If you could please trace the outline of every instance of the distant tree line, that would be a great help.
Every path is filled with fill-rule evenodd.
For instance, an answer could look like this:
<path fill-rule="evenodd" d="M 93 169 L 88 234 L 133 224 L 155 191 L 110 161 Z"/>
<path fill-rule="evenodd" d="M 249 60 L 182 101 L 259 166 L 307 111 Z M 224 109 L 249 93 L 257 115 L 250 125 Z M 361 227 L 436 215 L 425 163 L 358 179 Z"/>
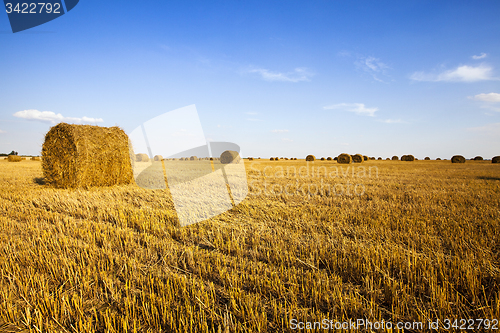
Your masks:
<path fill-rule="evenodd" d="M 2 153 L 0 153 L 0 156 L 3 156 L 16 155 L 17 157 L 18 153 L 17 151 L 12 151 L 8 154 Z"/>

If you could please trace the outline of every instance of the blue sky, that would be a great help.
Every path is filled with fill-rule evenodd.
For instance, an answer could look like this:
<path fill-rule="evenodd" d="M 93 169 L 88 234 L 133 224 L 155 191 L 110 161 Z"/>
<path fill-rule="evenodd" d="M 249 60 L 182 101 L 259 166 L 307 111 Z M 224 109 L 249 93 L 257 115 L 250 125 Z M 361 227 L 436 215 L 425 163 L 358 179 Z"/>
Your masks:
<path fill-rule="evenodd" d="M 72 11 L 46 24 L 15 34 L 11 32 L 7 14 L 0 14 L 0 153 L 15 150 L 23 154 L 39 154 L 45 133 L 59 121 L 122 127 L 128 133 L 145 121 L 169 111 L 195 103 L 208 140 L 236 142 L 247 156 L 335 156 L 343 152 L 385 157 L 407 154 L 446 158 L 458 153 L 468 158 L 478 155 L 489 158 L 500 153 L 500 1 L 181 1 L 117 2 L 82 0 Z"/>

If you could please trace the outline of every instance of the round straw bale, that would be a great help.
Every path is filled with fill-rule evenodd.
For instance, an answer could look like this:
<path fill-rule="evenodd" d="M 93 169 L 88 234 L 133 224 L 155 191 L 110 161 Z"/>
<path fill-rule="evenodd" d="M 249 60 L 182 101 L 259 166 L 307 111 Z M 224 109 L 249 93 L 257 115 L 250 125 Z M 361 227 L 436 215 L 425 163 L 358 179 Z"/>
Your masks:
<path fill-rule="evenodd" d="M 143 153 L 140 153 L 135 155 L 136 157 L 136 162 L 149 162 L 149 157 L 148 155 Z"/>
<path fill-rule="evenodd" d="M 442 159 L 438 157 L 437 159 L 436 157 L 436 160 L 440 160 Z"/>
<path fill-rule="evenodd" d="M 87 125 L 72 125 L 64 123 L 60 123 L 49 130 L 45 137 L 42 149 L 42 167 L 46 183 L 59 188 L 74 188 L 81 187 L 86 188 L 94 186 L 109 186 L 123 184 L 130 184 L 133 180 L 131 161 L 132 153 L 129 147 L 129 139 L 123 130 L 118 127 L 103 127 Z"/>
<path fill-rule="evenodd" d="M 366 161 L 370 158 L 368 156 L 362 155 L 364 161 Z"/>
<path fill-rule="evenodd" d="M 343 164 L 350 164 L 352 161 L 352 156 L 348 154 L 342 153 L 337 158 L 337 162 Z"/>
<path fill-rule="evenodd" d="M 352 162 L 355 163 L 359 163 L 363 162 L 364 159 L 362 155 L 360 154 L 356 154 L 352 156 Z"/>
<path fill-rule="evenodd" d="M 474 160 L 477 161 L 482 161 L 483 159 L 483 157 L 479 156 L 474 157 Z"/>
<path fill-rule="evenodd" d="M 338 159 L 338 157 L 334 157 L 333 161 L 334 160 L 337 161 Z"/>
<path fill-rule="evenodd" d="M 290 159 L 286 157 L 283 159 L 288 160 Z"/>
<path fill-rule="evenodd" d="M 378 157 L 378 160 L 382 160 L 382 157 Z"/>
<path fill-rule="evenodd" d="M 375 160 L 375 157 L 369 157 L 369 160 Z"/>
<path fill-rule="evenodd" d="M 500 156 L 496 156 L 492 158 L 492 163 L 500 163 Z"/>
<path fill-rule="evenodd" d="M 221 163 L 224 164 L 237 163 L 240 161 L 240 157 L 238 152 L 229 150 L 226 150 L 221 154 L 220 159 Z"/>
<path fill-rule="evenodd" d="M 189 160 L 194 161 L 198 160 L 199 159 L 195 156 L 191 156 L 189 159 Z"/>
<path fill-rule="evenodd" d="M 451 160 L 452 163 L 465 163 L 465 161 L 466 161 L 464 157 L 460 155 L 454 155 Z"/>
<path fill-rule="evenodd" d="M 395 161 L 399 160 L 399 157 L 398 156 L 394 156 L 393 155 L 392 160 Z"/>
<path fill-rule="evenodd" d="M 323 157 L 321 157 L 321 161 L 325 161 L 325 158 Z"/>
<path fill-rule="evenodd" d="M 153 159 L 155 161 L 162 161 L 163 159 L 164 158 L 160 155 L 155 155 Z"/>
<path fill-rule="evenodd" d="M 35 156 L 30 158 L 32 159 L 30 160 L 36 161 L 40 161 L 41 160 L 39 156 Z"/>
<path fill-rule="evenodd" d="M 331 157 L 327 157 L 327 160 L 330 161 L 333 159 Z"/>
<path fill-rule="evenodd" d="M 425 157 L 424 160 L 430 160 L 430 157 Z"/>
<path fill-rule="evenodd" d="M 314 155 L 307 155 L 306 157 L 306 161 L 315 161 L 316 159 Z"/>
<path fill-rule="evenodd" d="M 8 155 L 7 160 L 8 158 L 8 162 L 20 162 L 22 161 L 22 157 L 21 156 L 13 155 Z"/>
<path fill-rule="evenodd" d="M 249 160 L 253 161 L 255 159 L 252 157 L 248 157 L 248 161 Z"/>
<path fill-rule="evenodd" d="M 386 158 L 386 160 L 390 160 L 390 158 Z"/>
<path fill-rule="evenodd" d="M 401 157 L 401 161 L 414 161 L 415 159 L 416 158 L 412 155 L 404 155 Z"/>

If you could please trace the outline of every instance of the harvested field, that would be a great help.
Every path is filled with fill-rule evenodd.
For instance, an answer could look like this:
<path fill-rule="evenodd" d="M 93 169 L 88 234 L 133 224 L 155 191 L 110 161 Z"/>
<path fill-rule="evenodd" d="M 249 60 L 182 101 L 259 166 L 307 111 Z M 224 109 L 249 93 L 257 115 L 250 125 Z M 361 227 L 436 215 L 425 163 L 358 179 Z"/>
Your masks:
<path fill-rule="evenodd" d="M 500 282 L 498 250 L 500 243 L 500 189 L 498 185 L 499 166 L 486 161 L 464 165 L 431 161 L 424 163 L 405 163 L 386 161 L 369 161 L 356 165 L 317 161 L 309 164 L 308 177 L 293 177 L 293 167 L 305 173 L 306 161 L 246 161 L 247 176 L 252 185 L 248 197 L 232 210 L 203 222 L 180 228 L 168 190 L 145 190 L 133 184 L 87 190 L 56 189 L 42 184 L 43 174 L 40 163 L 3 163 L 0 173 L 0 298 L 0 324 L 12 331 L 125 332 L 134 327 L 139 331 L 164 332 L 288 332 L 290 319 L 297 317 L 304 321 L 357 319 L 428 322 L 438 314 L 440 318 L 500 318 Z M 336 195 L 332 193 L 305 196 L 298 191 L 288 195 L 277 192 L 288 184 L 296 185 L 317 184 L 363 184 L 365 191 L 361 196 L 353 192 Z M 337 166 L 337 176 L 331 174 Z"/>

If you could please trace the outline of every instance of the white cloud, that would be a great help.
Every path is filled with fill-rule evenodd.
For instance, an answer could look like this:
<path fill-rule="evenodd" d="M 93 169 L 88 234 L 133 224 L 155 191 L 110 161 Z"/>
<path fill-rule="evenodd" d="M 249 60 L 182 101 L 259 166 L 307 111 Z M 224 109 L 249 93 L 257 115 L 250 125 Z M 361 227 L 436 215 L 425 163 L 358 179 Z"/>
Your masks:
<path fill-rule="evenodd" d="M 485 94 L 487 93 L 482 93 L 472 97 L 468 97 L 475 100 L 487 102 L 496 103 L 500 103 L 500 93 L 491 93 Z"/>
<path fill-rule="evenodd" d="M 382 62 L 377 58 L 369 56 L 370 57 L 360 57 L 355 63 L 355 65 L 371 75 L 375 80 L 381 82 L 385 82 L 378 77 L 381 75 L 385 75 L 387 69 L 389 69 L 389 66 Z"/>
<path fill-rule="evenodd" d="M 81 118 L 69 117 L 65 117 L 59 113 L 57 114 L 53 112 L 49 111 L 27 110 L 19 111 L 13 114 L 13 116 L 24 119 L 51 123 L 55 124 L 60 122 L 83 123 L 99 123 L 103 122 L 103 118 L 90 118 L 85 116 Z"/>
<path fill-rule="evenodd" d="M 381 120 L 381 122 L 389 124 L 403 123 L 407 123 L 407 122 L 400 119 L 388 119 L 384 120 Z"/>
<path fill-rule="evenodd" d="M 275 129 L 270 132 L 277 133 L 286 133 L 290 131 L 287 129 Z"/>
<path fill-rule="evenodd" d="M 5 131 L 1 130 L 0 131 L 0 135 L 2 133 L 7 133 Z"/>
<path fill-rule="evenodd" d="M 413 73 L 410 77 L 412 80 L 419 81 L 432 81 L 436 82 L 440 81 L 451 82 L 472 82 L 488 80 L 498 80 L 492 76 L 492 67 L 482 64 L 478 66 L 460 66 L 453 70 L 450 70 L 437 74 L 418 72 Z"/>
<path fill-rule="evenodd" d="M 486 53 L 482 53 L 479 55 L 473 55 L 472 58 L 476 60 L 486 58 L 487 56 L 487 54 Z"/>
<path fill-rule="evenodd" d="M 256 73 L 260 74 L 261 78 L 267 81 L 272 81 L 293 82 L 310 81 L 310 78 L 314 75 L 305 68 L 295 68 L 293 72 L 283 73 L 277 72 L 273 72 L 266 69 L 253 69 L 248 72 L 252 73 Z"/>
<path fill-rule="evenodd" d="M 337 104 L 323 107 L 323 109 L 328 110 L 343 110 L 355 113 L 359 115 L 367 115 L 372 117 L 375 116 L 375 111 L 376 113 L 379 109 L 375 107 L 376 108 L 368 108 L 362 103 L 339 103 L 341 104 Z"/>

